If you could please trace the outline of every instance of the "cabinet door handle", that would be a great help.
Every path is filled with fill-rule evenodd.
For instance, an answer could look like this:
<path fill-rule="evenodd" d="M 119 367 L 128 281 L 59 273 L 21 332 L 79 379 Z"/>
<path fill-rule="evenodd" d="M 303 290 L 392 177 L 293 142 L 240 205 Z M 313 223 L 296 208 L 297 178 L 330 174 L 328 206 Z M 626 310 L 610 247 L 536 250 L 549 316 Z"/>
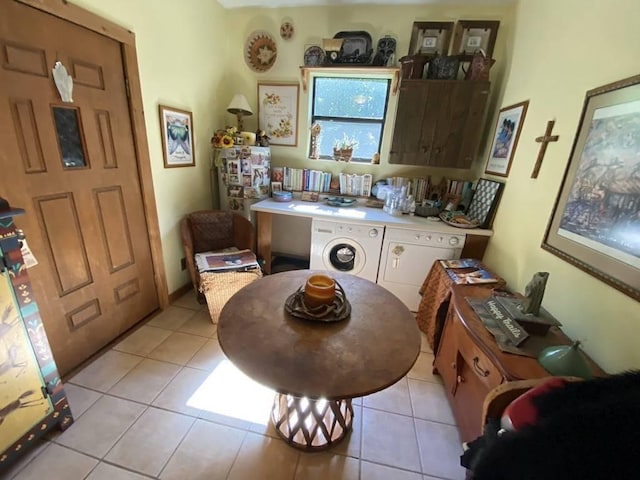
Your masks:
<path fill-rule="evenodd" d="M 474 357 L 473 360 L 473 366 L 477 373 L 483 377 L 487 377 L 490 373 L 490 371 L 486 369 L 483 369 L 479 364 L 479 357 Z"/>
<path fill-rule="evenodd" d="M 464 383 L 465 381 L 464 377 L 462 375 L 458 375 L 456 379 L 456 383 L 459 384 Z"/>

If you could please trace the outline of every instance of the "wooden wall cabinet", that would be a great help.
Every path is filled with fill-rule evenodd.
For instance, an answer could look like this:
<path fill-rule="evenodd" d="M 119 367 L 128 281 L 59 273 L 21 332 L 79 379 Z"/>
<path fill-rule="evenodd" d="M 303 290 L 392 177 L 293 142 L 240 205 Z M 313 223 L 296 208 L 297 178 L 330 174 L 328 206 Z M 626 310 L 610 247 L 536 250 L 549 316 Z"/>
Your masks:
<path fill-rule="evenodd" d="M 405 80 L 401 83 L 392 145 L 390 153 L 389 163 L 397 164 L 469 169 L 476 157 L 482 131 L 482 125 L 491 82 L 485 81 L 442 80 Z"/>

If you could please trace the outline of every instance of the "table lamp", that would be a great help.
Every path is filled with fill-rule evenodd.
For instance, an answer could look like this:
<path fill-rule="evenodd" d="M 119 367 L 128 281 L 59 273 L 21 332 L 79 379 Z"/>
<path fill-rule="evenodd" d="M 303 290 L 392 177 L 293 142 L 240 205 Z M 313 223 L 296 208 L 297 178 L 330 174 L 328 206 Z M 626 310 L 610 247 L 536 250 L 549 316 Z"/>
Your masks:
<path fill-rule="evenodd" d="M 227 108 L 228 112 L 237 115 L 237 126 L 238 132 L 243 132 L 243 116 L 247 115 L 248 116 L 254 114 L 250 107 L 247 100 L 244 95 L 240 94 L 235 94 Z"/>

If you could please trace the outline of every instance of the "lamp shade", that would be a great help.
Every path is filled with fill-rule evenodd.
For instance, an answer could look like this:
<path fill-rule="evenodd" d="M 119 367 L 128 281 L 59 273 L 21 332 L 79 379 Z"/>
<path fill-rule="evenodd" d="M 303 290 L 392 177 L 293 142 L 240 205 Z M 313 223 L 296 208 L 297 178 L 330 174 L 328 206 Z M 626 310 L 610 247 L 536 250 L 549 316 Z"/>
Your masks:
<path fill-rule="evenodd" d="M 571 345 L 556 346 L 544 348 L 538 358 L 539 363 L 551 374 L 557 376 L 574 376 L 586 379 L 592 378 L 593 374 L 588 362 L 584 355 L 579 348 L 580 342 L 576 341 Z"/>
<path fill-rule="evenodd" d="M 253 114 L 253 112 L 249 105 L 247 100 L 244 95 L 240 94 L 235 94 L 227 108 L 227 112 L 234 114 L 239 114 L 247 116 Z"/>

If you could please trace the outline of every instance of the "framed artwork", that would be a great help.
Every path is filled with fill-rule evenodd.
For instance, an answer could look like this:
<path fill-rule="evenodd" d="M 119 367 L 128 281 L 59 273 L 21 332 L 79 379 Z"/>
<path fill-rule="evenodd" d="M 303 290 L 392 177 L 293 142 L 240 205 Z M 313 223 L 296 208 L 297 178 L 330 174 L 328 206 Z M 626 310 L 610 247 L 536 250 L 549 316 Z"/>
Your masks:
<path fill-rule="evenodd" d="M 452 22 L 414 22 L 412 32 L 409 51 L 408 55 L 447 55 L 451 39 L 454 23 Z"/>
<path fill-rule="evenodd" d="M 319 193 L 314 191 L 303 191 L 301 195 L 301 200 L 304 201 L 313 202 L 317 202 L 319 198 Z"/>
<path fill-rule="evenodd" d="M 452 55 L 458 55 L 461 60 L 470 61 L 475 53 L 482 51 L 488 59 L 492 57 L 500 21 L 484 21 L 460 20 L 456 24 L 452 50 Z"/>
<path fill-rule="evenodd" d="M 264 130 L 269 138 L 270 145 L 297 146 L 298 128 L 298 103 L 299 85 L 282 83 L 258 82 L 258 123 L 259 129 Z"/>
<path fill-rule="evenodd" d="M 274 192 L 281 192 L 283 191 L 282 184 L 281 182 L 271 182 L 271 191 Z"/>
<path fill-rule="evenodd" d="M 481 228 L 489 229 L 492 225 L 504 185 L 503 183 L 482 178 L 478 180 L 473 196 L 466 214 L 468 218 L 477 220 Z"/>
<path fill-rule="evenodd" d="M 493 139 L 485 169 L 485 173 L 499 176 L 508 177 L 512 162 L 526 114 L 529 100 L 517 104 L 502 108 L 499 113 Z"/>
<path fill-rule="evenodd" d="M 587 91 L 581 117 L 569 160 L 542 244 L 543 248 L 635 299 L 640 301 L 640 74 L 633 77 Z"/>
<path fill-rule="evenodd" d="M 163 149 L 164 164 L 164 168 L 195 166 L 195 159 L 193 147 L 193 121 L 191 112 L 186 111 L 162 105 L 159 105 L 159 111 Z"/>

